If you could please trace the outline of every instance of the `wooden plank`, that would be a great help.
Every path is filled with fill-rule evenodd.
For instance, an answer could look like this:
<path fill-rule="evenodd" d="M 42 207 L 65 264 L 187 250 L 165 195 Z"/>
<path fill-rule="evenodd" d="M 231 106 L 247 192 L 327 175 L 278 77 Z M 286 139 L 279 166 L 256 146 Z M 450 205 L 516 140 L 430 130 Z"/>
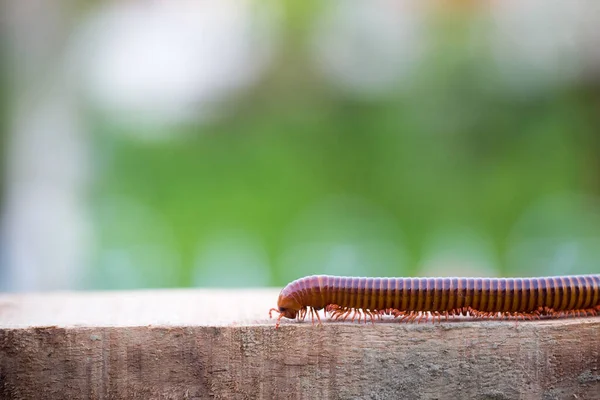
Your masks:
<path fill-rule="evenodd" d="M 274 322 L 266 317 L 269 308 L 275 306 L 278 290 L 181 290 L 169 291 L 0 295 L 0 399 L 104 399 L 123 398 L 146 399 L 263 398 L 307 399 L 388 398 L 433 399 L 600 399 L 600 317 L 521 322 L 507 321 L 456 321 L 438 324 L 409 324 L 385 321 L 373 325 L 329 321 L 320 327 L 309 323 L 283 322 L 279 330 L 274 330 Z"/>

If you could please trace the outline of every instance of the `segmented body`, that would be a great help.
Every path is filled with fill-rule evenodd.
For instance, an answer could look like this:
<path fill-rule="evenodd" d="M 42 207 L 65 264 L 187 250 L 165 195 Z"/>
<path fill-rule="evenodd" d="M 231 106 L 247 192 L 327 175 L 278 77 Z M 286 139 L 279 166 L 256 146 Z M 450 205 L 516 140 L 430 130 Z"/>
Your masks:
<path fill-rule="evenodd" d="M 431 316 L 433 320 L 451 316 L 466 315 L 482 318 L 529 318 L 594 315 L 600 313 L 600 275 L 583 275 L 528 278 L 367 278 L 318 275 L 303 278 L 293 281 L 282 290 L 278 302 L 278 309 L 271 309 L 280 313 L 277 324 L 282 317 L 298 317 L 303 319 L 309 311 L 314 317 L 315 311 L 323 309 L 331 314 L 334 319 L 361 318 L 379 318 L 383 315 L 392 315 L 408 321 L 427 319 Z"/>

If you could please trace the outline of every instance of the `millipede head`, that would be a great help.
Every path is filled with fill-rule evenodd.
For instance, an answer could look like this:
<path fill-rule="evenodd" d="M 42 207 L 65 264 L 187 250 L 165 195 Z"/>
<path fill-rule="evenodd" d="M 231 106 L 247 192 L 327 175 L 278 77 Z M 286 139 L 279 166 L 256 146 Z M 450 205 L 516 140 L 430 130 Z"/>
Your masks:
<path fill-rule="evenodd" d="M 278 309 L 272 308 L 269 312 L 270 318 L 273 311 L 278 312 L 279 314 L 276 325 L 276 328 L 278 328 L 281 318 L 286 317 L 284 318 L 295 319 L 300 311 L 304 309 L 306 313 L 305 307 L 301 306 L 293 297 L 286 296 L 282 291 L 278 299 Z"/>
<path fill-rule="evenodd" d="M 278 299 L 278 310 L 280 314 L 284 317 L 291 319 L 296 318 L 297 314 L 300 310 L 306 308 L 299 304 L 295 298 L 290 296 L 286 296 L 282 291 Z"/>

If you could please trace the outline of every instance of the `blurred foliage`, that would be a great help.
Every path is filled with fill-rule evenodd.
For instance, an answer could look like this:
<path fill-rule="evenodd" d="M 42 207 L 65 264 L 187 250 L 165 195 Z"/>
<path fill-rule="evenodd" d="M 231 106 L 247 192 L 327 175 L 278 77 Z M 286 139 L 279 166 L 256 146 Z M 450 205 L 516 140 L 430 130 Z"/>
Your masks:
<path fill-rule="evenodd" d="M 90 211 L 93 234 L 91 260 L 82 287 L 103 289 L 186 286 L 280 286 L 297 277 L 314 273 L 400 276 L 426 274 L 538 275 L 599 272 L 600 246 L 600 89 L 595 81 L 554 82 L 537 72 L 525 71 L 519 81 L 501 71 L 484 37 L 488 21 L 472 11 L 469 1 L 429 14 L 427 37 L 415 45 L 427 47 L 425 55 L 411 71 L 378 93 L 357 93 L 339 87 L 315 67 L 315 56 L 310 50 L 315 18 L 327 10 L 323 2 L 285 2 L 275 59 L 258 84 L 215 105 L 198 104 L 200 122 L 155 126 L 132 124 L 82 101 L 80 105 L 90 140 L 92 174 L 86 206 Z M 1 124 L 8 124 L 7 90 L 0 95 Z M 77 1 L 76 20 L 96 8 Z M 0 71 L 3 80 L 10 76 Z"/>
<path fill-rule="evenodd" d="M 393 267 L 364 266 L 367 271 L 396 276 L 418 273 L 425 244 L 437 229 L 469 227 L 490 237 L 497 274 L 523 274 L 507 257 L 513 231 L 521 216 L 540 199 L 571 192 L 598 196 L 598 127 L 596 89 L 569 86 L 546 89 L 528 97 L 503 84 L 486 63 L 485 49 L 469 48 L 456 25 L 441 25 L 435 48 L 414 79 L 376 100 L 354 98 L 336 90 L 312 70 L 296 36 L 302 21 L 292 23 L 281 56 L 266 78 L 242 98 L 225 105 L 227 117 L 201 127 L 181 127 L 170 133 L 172 140 L 152 142 L 138 140 L 127 132 L 131 127 L 114 126 L 98 118 L 95 124 L 95 147 L 97 171 L 93 201 L 97 210 L 115 196 L 134 200 L 156 212 L 173 235 L 167 239 L 181 257 L 178 270 L 167 278 L 167 285 L 190 285 L 199 246 L 223 230 L 242 230 L 255 235 L 266 248 L 271 275 L 268 284 L 283 285 L 289 277 L 320 271 L 318 265 L 303 265 L 291 272 L 292 265 L 282 257 L 290 227 L 304 212 L 327 198 L 348 198 L 338 203 L 339 212 L 349 218 L 364 211 L 369 219 L 369 207 L 386 212 L 383 220 L 398 228 L 389 234 L 406 262 Z M 138 230 L 127 239 L 118 235 L 129 221 L 119 219 L 116 225 L 108 225 L 100 237 L 105 248 L 114 240 L 138 242 L 161 240 L 149 225 Z M 307 226 L 293 240 L 328 240 L 323 225 Z M 575 213 L 586 215 L 588 205 L 597 213 L 597 204 L 575 204 Z M 597 272 L 596 264 L 575 268 L 576 272 Z M 562 211 L 558 206 L 542 216 L 542 220 Z M 542 266 L 525 272 L 539 274 L 547 273 Z M 353 209 L 353 198 L 367 205 Z M 364 233 L 360 225 L 347 235 Z M 591 235 L 599 235 L 598 227 L 592 227 Z M 101 280 L 98 286 L 111 286 Z M 224 274 L 222 284 L 228 285 Z"/>

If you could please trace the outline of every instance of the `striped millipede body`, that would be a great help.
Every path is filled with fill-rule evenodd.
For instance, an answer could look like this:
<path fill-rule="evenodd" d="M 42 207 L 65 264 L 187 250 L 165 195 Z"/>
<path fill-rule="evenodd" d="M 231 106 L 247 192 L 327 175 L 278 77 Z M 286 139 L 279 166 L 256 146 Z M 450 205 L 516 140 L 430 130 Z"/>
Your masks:
<path fill-rule="evenodd" d="M 366 278 L 319 275 L 306 277 L 293 281 L 282 290 L 278 299 L 278 308 L 269 310 L 279 313 L 276 328 L 282 317 L 304 319 L 309 311 L 314 322 L 315 314 L 320 324 L 321 320 L 317 311 L 323 309 L 334 319 L 345 320 L 349 318 L 367 321 L 367 316 L 372 321 L 385 315 L 390 315 L 404 321 L 421 321 L 432 316 L 432 320 L 462 315 L 478 318 L 502 318 L 531 319 L 544 317 L 579 316 L 596 315 L 600 313 L 600 274 L 586 275 L 522 278 Z"/>

